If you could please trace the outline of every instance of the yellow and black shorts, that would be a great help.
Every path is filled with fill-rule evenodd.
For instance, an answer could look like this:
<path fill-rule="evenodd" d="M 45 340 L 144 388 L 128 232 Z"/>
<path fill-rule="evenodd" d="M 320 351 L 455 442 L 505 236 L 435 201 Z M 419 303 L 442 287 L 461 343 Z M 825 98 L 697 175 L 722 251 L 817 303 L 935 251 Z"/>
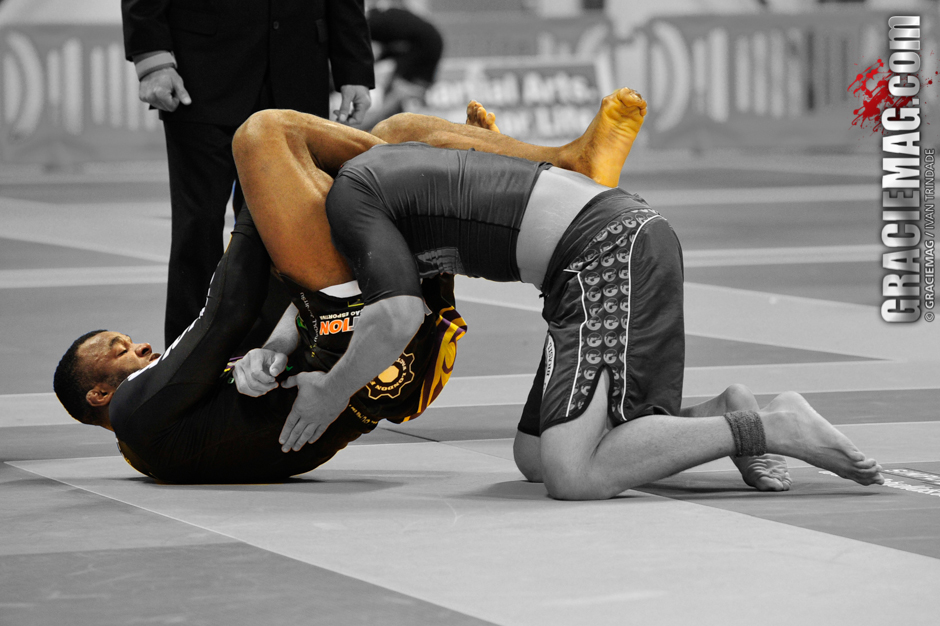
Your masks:
<path fill-rule="evenodd" d="M 458 340 L 468 331 L 466 323 L 454 307 L 453 275 L 443 274 L 423 281 L 422 286 L 425 301 L 430 311 L 416 335 L 396 361 L 351 398 L 349 408 L 361 420 L 375 423 L 382 418 L 399 424 L 418 417 L 439 395 L 449 380 L 455 363 Z"/>

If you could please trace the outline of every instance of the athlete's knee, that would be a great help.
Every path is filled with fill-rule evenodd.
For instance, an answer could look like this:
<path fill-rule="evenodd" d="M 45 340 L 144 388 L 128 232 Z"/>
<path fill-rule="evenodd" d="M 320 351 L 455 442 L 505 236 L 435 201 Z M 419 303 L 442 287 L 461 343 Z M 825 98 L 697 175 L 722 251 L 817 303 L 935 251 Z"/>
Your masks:
<path fill-rule="evenodd" d="M 546 438 L 546 434 L 551 432 L 550 428 L 541 438 L 540 466 L 545 487 L 551 497 L 560 500 L 586 500 L 605 499 L 613 496 L 623 490 L 610 482 L 609 478 L 599 473 L 594 458 L 594 447 L 589 451 L 579 450 L 577 446 L 564 446 L 558 439 Z"/>
<path fill-rule="evenodd" d="M 403 112 L 394 115 L 380 122 L 372 129 L 371 134 L 389 143 L 399 143 L 413 139 L 413 132 L 418 123 L 419 115 L 407 112 Z"/>
<path fill-rule="evenodd" d="M 539 445 L 541 440 L 537 437 L 517 431 L 514 441 L 513 450 L 514 459 L 517 467 L 526 479 L 531 482 L 543 482 Z"/>
<path fill-rule="evenodd" d="M 560 500 L 584 500 L 584 491 L 583 477 L 573 468 L 553 463 L 547 463 L 544 469 L 543 479 L 546 489 L 551 497 Z"/>
<path fill-rule="evenodd" d="M 283 128 L 283 123 L 280 112 L 276 110 L 262 110 L 253 114 L 237 129 L 233 138 L 232 147 L 236 162 L 249 158 L 260 143 L 271 138 L 274 133 L 281 132 Z"/>
<path fill-rule="evenodd" d="M 610 498 L 622 489 L 612 490 L 612 486 L 593 474 L 590 468 L 590 463 L 559 462 L 551 459 L 542 461 L 543 479 L 547 491 L 552 498 L 560 500 L 593 500 Z"/>

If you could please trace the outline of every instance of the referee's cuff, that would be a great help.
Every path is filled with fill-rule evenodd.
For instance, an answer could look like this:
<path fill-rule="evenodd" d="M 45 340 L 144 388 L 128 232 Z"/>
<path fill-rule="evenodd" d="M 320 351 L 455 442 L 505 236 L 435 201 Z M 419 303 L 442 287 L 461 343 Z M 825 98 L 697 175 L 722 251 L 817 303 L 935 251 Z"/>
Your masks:
<path fill-rule="evenodd" d="M 142 79 L 147 75 L 155 71 L 169 67 L 177 68 L 174 53 L 167 51 L 161 51 L 134 62 L 138 79 Z"/>

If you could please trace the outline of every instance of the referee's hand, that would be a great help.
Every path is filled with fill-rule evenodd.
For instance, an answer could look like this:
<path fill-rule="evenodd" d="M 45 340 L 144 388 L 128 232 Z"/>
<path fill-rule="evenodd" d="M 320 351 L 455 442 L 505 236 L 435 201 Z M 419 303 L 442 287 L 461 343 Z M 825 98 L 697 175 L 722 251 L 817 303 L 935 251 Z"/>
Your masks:
<path fill-rule="evenodd" d="M 168 112 L 173 112 L 180 104 L 187 105 L 191 104 L 191 98 L 184 85 L 183 79 L 173 67 L 167 67 L 150 73 L 142 78 L 139 87 L 139 100 L 149 104 L 158 109 Z"/>
<path fill-rule="evenodd" d="M 367 87 L 360 85 L 343 85 L 340 89 L 340 93 L 342 97 L 340 108 L 334 111 L 337 121 L 348 125 L 357 126 L 363 122 L 366 113 L 371 105 L 371 96 Z"/>
<path fill-rule="evenodd" d="M 287 355 L 262 348 L 258 348 L 250 351 L 241 359 L 234 364 L 234 376 L 236 387 L 241 394 L 253 397 L 259 397 L 278 387 L 276 377 L 283 372 L 287 364 L 288 359 Z"/>

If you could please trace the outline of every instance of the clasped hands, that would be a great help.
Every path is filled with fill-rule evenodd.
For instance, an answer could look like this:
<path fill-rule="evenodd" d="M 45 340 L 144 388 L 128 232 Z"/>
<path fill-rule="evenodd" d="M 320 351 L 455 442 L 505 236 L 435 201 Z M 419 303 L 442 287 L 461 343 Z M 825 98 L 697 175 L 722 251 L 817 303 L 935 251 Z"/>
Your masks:
<path fill-rule="evenodd" d="M 300 450 L 305 444 L 315 442 L 345 408 L 350 398 L 337 395 L 326 374 L 319 372 L 303 372 L 288 378 L 280 385 L 276 379 L 284 370 L 287 364 L 287 355 L 270 350 L 259 348 L 250 351 L 234 365 L 234 375 L 236 386 L 240 393 L 253 397 L 259 397 L 278 387 L 298 389 L 298 394 L 279 437 L 283 452 Z"/>

